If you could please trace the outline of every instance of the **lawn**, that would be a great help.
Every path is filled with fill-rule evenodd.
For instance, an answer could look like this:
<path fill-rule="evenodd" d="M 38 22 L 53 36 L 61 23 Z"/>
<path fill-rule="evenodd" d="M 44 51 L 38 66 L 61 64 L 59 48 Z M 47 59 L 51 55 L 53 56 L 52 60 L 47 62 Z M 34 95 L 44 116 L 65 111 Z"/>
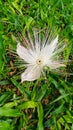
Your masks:
<path fill-rule="evenodd" d="M 0 130 L 55 130 L 73 130 L 73 1 L 71 0 L 0 0 Z M 27 36 L 27 30 L 32 35 L 34 29 L 38 30 L 39 34 L 41 34 L 41 39 L 43 39 L 43 34 L 48 34 L 48 37 L 54 38 L 57 34 L 60 42 L 60 46 L 65 45 L 65 46 L 61 53 L 55 57 L 59 60 L 62 60 L 63 64 L 65 64 L 65 67 L 62 67 L 52 70 L 44 68 L 45 74 L 45 78 L 42 74 L 37 80 L 33 81 L 25 81 L 21 84 L 21 75 L 24 71 L 26 69 L 24 65 L 24 62 L 19 57 L 16 50 L 17 48 L 18 41 L 20 41 L 22 45 L 23 44 L 25 43 L 25 39 Z"/>

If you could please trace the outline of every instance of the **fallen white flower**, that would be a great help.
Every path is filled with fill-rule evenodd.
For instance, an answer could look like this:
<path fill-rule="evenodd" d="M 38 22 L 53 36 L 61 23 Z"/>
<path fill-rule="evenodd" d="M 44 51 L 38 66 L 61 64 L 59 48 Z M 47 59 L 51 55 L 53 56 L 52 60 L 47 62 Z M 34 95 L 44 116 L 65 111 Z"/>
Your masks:
<path fill-rule="evenodd" d="M 55 69 L 65 65 L 58 61 L 55 61 L 54 56 L 63 49 L 62 47 L 58 47 L 58 35 L 53 41 L 52 39 L 50 43 L 49 44 L 49 40 L 50 39 L 46 40 L 46 37 L 44 41 L 42 41 L 42 45 L 41 46 L 41 41 L 39 39 L 38 34 L 37 32 L 36 34 L 34 30 L 34 38 L 35 42 L 34 43 L 30 37 L 30 34 L 29 37 L 30 43 L 28 42 L 30 45 L 30 47 L 25 47 L 21 45 L 19 44 L 21 43 L 18 43 L 17 48 L 17 53 L 21 59 L 23 59 L 27 64 L 24 65 L 27 67 L 25 70 L 21 75 L 21 82 L 28 81 L 33 81 L 39 78 L 41 74 L 42 71 L 43 73 L 43 67 L 46 66 L 50 68 L 51 69 Z"/>

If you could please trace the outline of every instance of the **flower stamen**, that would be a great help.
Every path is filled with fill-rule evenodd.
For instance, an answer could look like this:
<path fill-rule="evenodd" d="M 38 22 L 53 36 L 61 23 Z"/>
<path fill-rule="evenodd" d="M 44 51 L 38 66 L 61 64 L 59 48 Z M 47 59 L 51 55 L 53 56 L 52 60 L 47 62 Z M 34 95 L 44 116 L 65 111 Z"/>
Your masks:
<path fill-rule="evenodd" d="M 42 65 L 43 63 L 44 62 L 40 59 L 37 59 L 36 62 L 37 65 Z"/>

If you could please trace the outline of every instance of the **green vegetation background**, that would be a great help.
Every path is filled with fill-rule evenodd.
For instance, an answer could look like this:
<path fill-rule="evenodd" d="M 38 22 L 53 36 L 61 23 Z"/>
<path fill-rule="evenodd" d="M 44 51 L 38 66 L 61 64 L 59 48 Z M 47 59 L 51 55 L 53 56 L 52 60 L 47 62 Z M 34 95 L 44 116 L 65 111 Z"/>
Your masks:
<path fill-rule="evenodd" d="M 73 130 L 73 1 L 71 0 L 0 0 L 0 130 L 35 130 Z M 15 51 L 17 43 L 15 41 L 13 36 L 17 36 L 24 35 L 26 29 L 30 29 L 34 27 L 39 28 L 39 29 L 48 28 L 53 29 L 53 28 L 57 30 L 60 38 L 65 39 L 67 46 L 64 51 L 63 53 L 63 57 L 66 62 L 66 68 L 63 70 L 61 70 L 61 75 L 59 71 L 59 73 L 54 72 L 50 72 L 47 74 L 47 81 L 44 81 L 44 78 L 38 79 L 37 81 L 33 82 L 26 82 L 22 84 L 20 82 L 20 78 L 17 72 L 22 71 L 22 68 L 15 65 L 16 57 L 11 53 L 11 49 Z"/>

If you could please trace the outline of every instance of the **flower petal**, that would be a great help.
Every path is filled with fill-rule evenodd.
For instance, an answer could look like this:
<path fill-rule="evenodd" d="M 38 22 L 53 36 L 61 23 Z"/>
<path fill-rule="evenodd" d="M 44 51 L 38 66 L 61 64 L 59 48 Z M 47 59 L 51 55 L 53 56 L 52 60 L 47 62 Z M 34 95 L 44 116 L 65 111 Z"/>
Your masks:
<path fill-rule="evenodd" d="M 50 67 L 50 69 L 54 69 L 64 66 L 65 68 L 65 65 L 59 62 L 53 61 L 51 61 L 48 63 L 48 67 Z"/>
<path fill-rule="evenodd" d="M 55 39 L 51 41 L 50 46 L 50 52 L 53 53 L 56 48 L 58 41 L 58 34 L 57 37 Z"/>
<path fill-rule="evenodd" d="M 50 44 L 48 42 L 45 46 L 45 47 L 42 48 L 41 53 L 41 55 L 42 53 L 44 57 L 44 55 L 49 58 L 53 55 L 53 54 L 56 48 L 58 41 L 58 36 L 53 40 L 52 40 Z"/>
<path fill-rule="evenodd" d="M 31 47 L 34 51 L 35 48 L 34 47 L 34 44 L 29 32 L 28 31 L 29 42 L 30 40 Z"/>
<path fill-rule="evenodd" d="M 21 43 L 18 43 L 17 48 L 17 53 L 20 57 L 22 59 L 26 62 L 28 63 L 32 63 L 34 59 L 33 57 L 34 53 L 32 50 L 32 54 L 29 48 L 29 50 L 24 47 L 19 44 Z"/>
<path fill-rule="evenodd" d="M 40 51 L 41 46 L 40 43 L 40 37 L 38 32 L 35 28 L 34 30 L 34 35 L 35 45 L 35 49 L 36 53 L 39 53 Z"/>
<path fill-rule="evenodd" d="M 39 78 L 41 73 L 41 69 L 38 67 L 33 66 L 29 66 L 29 68 L 28 66 L 24 73 L 22 73 L 21 78 L 21 82 L 28 81 L 33 81 Z"/>

